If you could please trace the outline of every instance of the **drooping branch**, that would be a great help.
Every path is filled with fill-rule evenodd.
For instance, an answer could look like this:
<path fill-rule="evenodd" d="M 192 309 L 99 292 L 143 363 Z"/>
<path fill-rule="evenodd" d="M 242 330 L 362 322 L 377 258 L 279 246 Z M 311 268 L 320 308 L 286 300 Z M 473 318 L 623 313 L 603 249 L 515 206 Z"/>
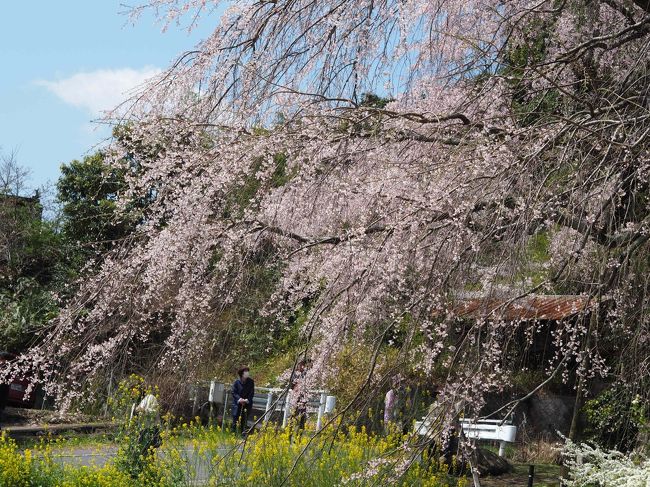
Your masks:
<path fill-rule="evenodd" d="M 650 13 L 650 0 L 633 0 L 635 4 L 646 12 Z"/>
<path fill-rule="evenodd" d="M 384 225 L 376 224 L 368 227 L 360 234 L 351 233 L 343 235 L 337 235 L 317 237 L 300 235 L 293 232 L 282 229 L 276 226 L 265 225 L 258 221 L 254 222 L 248 222 L 253 224 L 252 232 L 268 232 L 305 244 L 305 248 L 318 245 L 336 245 L 359 237 L 363 235 L 369 235 L 391 231 L 391 228 Z"/>

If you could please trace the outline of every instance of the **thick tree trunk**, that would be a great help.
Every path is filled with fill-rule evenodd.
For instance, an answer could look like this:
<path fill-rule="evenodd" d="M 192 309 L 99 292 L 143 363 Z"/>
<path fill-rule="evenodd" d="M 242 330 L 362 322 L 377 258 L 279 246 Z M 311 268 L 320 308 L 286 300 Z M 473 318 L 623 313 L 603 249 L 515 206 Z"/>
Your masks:
<path fill-rule="evenodd" d="M 570 428 L 568 438 L 572 441 L 576 441 L 579 435 L 579 421 L 580 411 L 584 403 L 584 395 L 582 391 L 585 386 L 584 380 L 581 376 L 578 381 L 576 395 Z"/>
<path fill-rule="evenodd" d="M 580 412 L 584 404 L 584 390 L 587 385 L 584 376 L 579 376 L 577 381 L 576 390 L 576 394 L 570 427 L 568 437 L 573 442 L 577 441 L 580 435 Z M 589 318 L 589 326 L 582 351 L 588 352 L 589 348 L 589 344 L 591 335 L 598 324 L 599 316 L 599 307 L 592 311 Z M 561 467 L 560 474 L 561 478 L 566 478 L 568 474 L 568 469 L 563 463 Z M 585 363 L 585 370 L 588 366 L 588 353 L 584 357 Z M 597 302 L 600 304 L 600 295 Z"/>

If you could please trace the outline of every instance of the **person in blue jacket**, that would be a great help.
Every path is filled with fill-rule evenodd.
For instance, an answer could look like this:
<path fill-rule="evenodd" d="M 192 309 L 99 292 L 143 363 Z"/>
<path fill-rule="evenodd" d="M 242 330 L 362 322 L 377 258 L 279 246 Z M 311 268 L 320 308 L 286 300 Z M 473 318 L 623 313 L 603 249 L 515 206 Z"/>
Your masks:
<path fill-rule="evenodd" d="M 245 434 L 248 416 L 253 407 L 254 386 L 254 382 L 250 375 L 249 367 L 243 367 L 238 370 L 239 378 L 235 381 L 232 387 L 233 406 L 232 411 L 233 420 L 232 423 L 232 431 L 236 431 L 238 423 L 241 423 L 241 431 Z"/>

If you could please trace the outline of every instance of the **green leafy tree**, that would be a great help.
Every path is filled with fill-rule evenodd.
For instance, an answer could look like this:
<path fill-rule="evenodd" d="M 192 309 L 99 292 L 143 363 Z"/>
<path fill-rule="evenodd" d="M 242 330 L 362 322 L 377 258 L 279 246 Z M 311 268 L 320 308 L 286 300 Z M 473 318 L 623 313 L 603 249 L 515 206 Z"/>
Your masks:
<path fill-rule="evenodd" d="M 24 195 L 28 171 L 20 166 L 13 155 L 8 156 L 0 155 L 0 350 L 20 351 L 28 345 L 36 330 L 58 313 L 56 290 L 65 283 L 64 246 L 55 223 L 43 219 L 39 192 L 30 197 Z"/>
<path fill-rule="evenodd" d="M 118 217 L 117 204 L 118 194 L 124 187 L 125 170 L 116 169 L 106 164 L 103 153 L 99 152 L 61 166 L 61 177 L 57 183 L 58 199 L 61 204 L 61 229 L 66 238 L 73 242 L 77 242 L 84 248 L 95 247 L 100 250 L 110 249 L 114 243 L 130 232 L 134 222 Z"/>

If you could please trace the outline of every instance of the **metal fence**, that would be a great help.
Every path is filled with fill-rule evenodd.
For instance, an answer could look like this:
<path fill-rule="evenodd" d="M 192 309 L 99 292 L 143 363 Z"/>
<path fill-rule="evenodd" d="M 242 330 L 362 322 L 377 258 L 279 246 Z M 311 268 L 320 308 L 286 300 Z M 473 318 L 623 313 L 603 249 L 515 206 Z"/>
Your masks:
<path fill-rule="evenodd" d="M 281 423 L 282 427 L 286 427 L 294 411 L 292 407 L 293 391 L 287 388 L 278 388 L 256 387 L 251 410 L 259 414 L 263 424 L 273 420 Z M 218 416 L 218 412 L 222 412 L 221 426 L 224 426 L 231 404 L 231 388 L 224 383 L 214 380 L 209 382 L 204 382 L 196 385 L 191 398 L 193 405 L 193 414 L 206 408 L 210 409 L 209 417 Z M 316 429 L 321 430 L 325 416 L 333 411 L 336 405 L 336 397 L 328 394 L 326 390 L 308 390 L 306 400 L 306 414 L 311 417 L 316 416 Z M 207 401 L 202 401 L 200 390 L 207 390 Z"/>

